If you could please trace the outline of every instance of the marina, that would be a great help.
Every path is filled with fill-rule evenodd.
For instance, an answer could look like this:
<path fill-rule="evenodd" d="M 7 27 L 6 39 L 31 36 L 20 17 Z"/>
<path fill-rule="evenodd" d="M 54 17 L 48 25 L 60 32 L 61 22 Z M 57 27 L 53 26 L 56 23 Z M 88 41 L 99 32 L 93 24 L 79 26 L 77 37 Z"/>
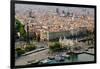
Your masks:
<path fill-rule="evenodd" d="M 36 65 L 41 65 L 48 64 L 46 65 L 52 64 L 71 63 L 78 62 L 82 62 L 95 61 L 95 30 L 94 19 L 95 21 L 94 14 L 94 9 L 92 8 L 83 8 L 71 7 L 69 6 L 65 8 L 64 6 L 58 7 L 60 6 L 51 6 L 37 5 L 33 4 L 33 5 L 20 4 L 16 4 L 15 7 L 15 34 L 15 66 L 19 66 Z"/>

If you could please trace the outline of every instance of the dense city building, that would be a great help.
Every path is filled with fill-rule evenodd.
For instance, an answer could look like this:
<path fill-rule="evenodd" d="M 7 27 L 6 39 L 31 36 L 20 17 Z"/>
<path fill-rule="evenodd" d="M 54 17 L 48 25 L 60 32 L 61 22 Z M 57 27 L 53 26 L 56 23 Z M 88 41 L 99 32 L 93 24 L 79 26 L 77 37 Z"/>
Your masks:
<path fill-rule="evenodd" d="M 25 30 L 28 31 L 26 30 L 27 26 L 27 22 L 29 27 L 29 32 L 32 33 L 40 34 L 40 39 L 43 40 L 48 40 L 55 39 L 61 37 L 66 36 L 66 37 L 70 35 L 76 35 L 77 33 L 77 36 L 80 32 L 81 30 L 81 34 L 84 30 L 84 33 L 87 31 L 93 32 L 94 30 L 94 20 L 93 16 L 89 15 L 83 15 L 85 14 L 78 15 L 75 13 L 71 13 L 73 12 L 67 11 L 67 12 L 63 10 L 61 10 L 63 11 L 59 10 L 59 8 L 56 8 L 56 12 L 49 11 L 44 13 L 44 14 L 35 13 L 34 11 L 30 10 L 29 13 L 28 13 L 25 15 L 16 14 L 16 18 L 20 20 L 22 24 L 23 23 L 25 26 Z"/>

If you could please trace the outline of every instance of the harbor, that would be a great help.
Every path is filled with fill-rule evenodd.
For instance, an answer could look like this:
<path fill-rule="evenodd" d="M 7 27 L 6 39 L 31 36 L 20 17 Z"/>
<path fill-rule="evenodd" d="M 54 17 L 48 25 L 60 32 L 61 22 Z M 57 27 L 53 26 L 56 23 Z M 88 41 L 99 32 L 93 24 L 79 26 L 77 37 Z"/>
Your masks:
<path fill-rule="evenodd" d="M 48 64 L 46 65 L 53 64 L 71 63 L 76 62 L 90 62 L 95 61 L 95 30 L 94 19 L 95 21 L 94 14 L 94 9 L 90 8 L 84 8 L 70 7 L 66 7 L 66 8 L 62 6 L 60 7 L 56 6 L 30 5 L 21 5 L 16 4 L 15 7 L 15 29 L 15 66 L 25 66 L 30 65 L 32 66 L 37 65 L 41 65 Z"/>

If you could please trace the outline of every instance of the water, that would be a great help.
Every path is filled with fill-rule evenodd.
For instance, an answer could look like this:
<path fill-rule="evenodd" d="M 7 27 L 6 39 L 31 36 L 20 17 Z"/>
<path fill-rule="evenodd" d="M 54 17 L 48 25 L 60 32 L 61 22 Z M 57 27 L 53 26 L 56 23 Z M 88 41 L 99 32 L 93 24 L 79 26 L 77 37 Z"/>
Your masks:
<path fill-rule="evenodd" d="M 94 61 L 94 55 L 86 54 L 87 53 L 84 53 L 76 55 L 74 54 L 75 55 L 70 55 L 70 56 L 65 58 L 64 61 L 59 61 L 47 59 L 41 61 L 45 62 L 42 64 L 52 64 L 61 63 L 65 63 L 78 62 L 83 62 L 90 61 Z"/>

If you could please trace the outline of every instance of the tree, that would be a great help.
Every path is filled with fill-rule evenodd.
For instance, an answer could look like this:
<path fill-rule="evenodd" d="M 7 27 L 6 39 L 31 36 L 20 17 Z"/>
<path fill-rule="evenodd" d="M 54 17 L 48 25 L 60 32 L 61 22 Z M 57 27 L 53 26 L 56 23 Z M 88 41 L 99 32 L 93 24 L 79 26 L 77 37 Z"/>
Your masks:
<path fill-rule="evenodd" d="M 16 48 L 17 55 L 20 56 L 25 53 L 25 50 L 24 50 L 20 48 Z"/>
<path fill-rule="evenodd" d="M 20 32 L 20 37 L 25 39 L 24 40 L 26 39 L 26 32 L 24 27 L 26 26 L 24 25 L 17 19 L 15 19 L 16 24 L 15 25 L 15 29 L 16 33 L 19 32 Z"/>
<path fill-rule="evenodd" d="M 54 44 L 49 46 L 49 49 L 52 51 L 58 51 L 62 49 L 61 44 L 58 42 L 54 43 Z"/>
<path fill-rule="evenodd" d="M 40 34 L 37 34 L 37 40 L 39 43 L 40 39 Z"/>
<path fill-rule="evenodd" d="M 37 48 L 36 47 L 36 46 L 32 44 L 30 44 L 25 47 L 25 51 L 28 51 L 26 52 L 31 51 Z"/>

